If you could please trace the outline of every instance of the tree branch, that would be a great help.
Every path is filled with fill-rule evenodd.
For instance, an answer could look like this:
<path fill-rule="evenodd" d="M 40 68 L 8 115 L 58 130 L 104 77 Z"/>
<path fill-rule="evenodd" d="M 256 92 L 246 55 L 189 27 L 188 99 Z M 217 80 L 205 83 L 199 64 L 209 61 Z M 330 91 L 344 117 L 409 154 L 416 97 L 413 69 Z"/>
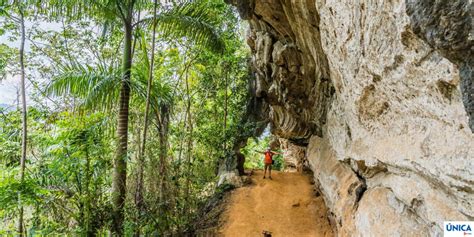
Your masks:
<path fill-rule="evenodd" d="M 115 1 L 116 5 L 116 6 L 118 10 L 123 21 L 126 22 L 126 20 L 127 20 L 125 15 L 118 1 L 118 0 Z"/>

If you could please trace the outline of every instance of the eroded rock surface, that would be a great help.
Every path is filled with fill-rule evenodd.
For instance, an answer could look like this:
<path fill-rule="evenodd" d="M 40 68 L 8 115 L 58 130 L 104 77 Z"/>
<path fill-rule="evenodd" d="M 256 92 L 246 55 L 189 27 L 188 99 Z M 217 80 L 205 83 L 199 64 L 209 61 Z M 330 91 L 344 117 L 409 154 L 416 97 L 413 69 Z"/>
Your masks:
<path fill-rule="evenodd" d="M 306 164 L 306 146 L 301 146 L 294 144 L 288 140 L 286 139 L 280 138 L 279 141 L 280 144 L 280 148 L 283 152 L 283 157 L 285 164 L 285 171 L 290 172 L 302 172 L 304 167 Z"/>
<path fill-rule="evenodd" d="M 257 79 L 257 96 L 264 99 L 270 106 L 269 118 L 272 125 L 272 133 L 306 149 L 305 156 L 314 174 L 315 180 L 322 191 L 338 236 L 377 236 L 381 233 L 405 236 L 414 233 L 421 236 L 442 234 L 441 224 L 445 220 L 474 220 L 474 136 L 472 132 L 473 56 L 472 0 L 437 1 L 415 0 L 371 1 L 309 0 L 296 1 L 280 0 L 230 0 L 250 24 L 248 43 L 253 53 L 253 65 Z"/>
<path fill-rule="evenodd" d="M 474 133 L 474 33 L 474 5 L 472 0 L 431 1 L 429 0 L 406 0 L 406 11 L 411 19 L 411 25 L 414 33 L 423 39 L 444 56 L 459 66 L 461 80 L 460 85 L 463 102 L 470 119 L 469 124 L 471 129 Z"/>
<path fill-rule="evenodd" d="M 303 1 L 288 2 L 288 4 L 282 4 L 277 0 L 244 2 L 235 1 L 232 3 L 238 6 L 244 18 L 250 21 L 251 27 L 247 41 L 254 55 L 253 64 L 257 81 L 257 95 L 265 99 L 267 103 L 271 105 L 269 114 L 272 126 L 272 133 L 283 138 L 289 138 L 299 144 L 305 144 L 312 134 L 321 134 L 322 128 L 326 122 L 326 114 L 331 97 L 334 93 L 334 89 L 329 78 L 329 74 L 327 60 L 319 42 L 318 25 L 318 15 L 314 4 L 307 4 Z"/>

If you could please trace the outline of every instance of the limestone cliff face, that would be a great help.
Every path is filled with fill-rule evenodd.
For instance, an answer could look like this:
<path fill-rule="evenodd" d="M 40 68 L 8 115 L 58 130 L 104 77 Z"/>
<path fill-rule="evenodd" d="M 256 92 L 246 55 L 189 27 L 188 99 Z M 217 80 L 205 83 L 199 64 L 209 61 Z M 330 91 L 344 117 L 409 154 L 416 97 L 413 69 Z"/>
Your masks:
<path fill-rule="evenodd" d="M 433 1 L 417 0 L 366 1 L 316 0 L 231 0 L 244 18 L 251 23 L 247 41 L 253 52 L 253 65 L 257 79 L 257 94 L 271 106 L 269 114 L 273 134 L 303 149 L 305 160 L 293 159 L 295 167 L 307 162 L 312 170 L 330 211 L 333 223 L 339 236 L 377 236 L 388 233 L 401 236 L 425 236 L 442 234 L 442 222 L 446 220 L 474 220 L 474 169 L 473 100 L 473 0 Z"/>

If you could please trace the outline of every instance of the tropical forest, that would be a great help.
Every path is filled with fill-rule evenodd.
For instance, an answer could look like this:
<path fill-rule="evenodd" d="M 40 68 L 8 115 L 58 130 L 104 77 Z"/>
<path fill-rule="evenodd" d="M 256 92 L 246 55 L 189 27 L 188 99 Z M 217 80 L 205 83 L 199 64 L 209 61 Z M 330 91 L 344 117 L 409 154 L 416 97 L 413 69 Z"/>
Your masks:
<path fill-rule="evenodd" d="M 372 1 L 314 0 L 0 0 L 0 236 L 322 236 L 441 236 L 452 230 L 470 234 L 474 226 L 474 82 L 473 2 L 465 0 L 436 1 L 414 0 Z"/>
<path fill-rule="evenodd" d="M 170 2 L 134 0 L 80 1 L 2 1 L 0 6 L 1 62 L 1 75 L 4 80 L 21 80 L 21 85 L 14 103 L 2 106 L 0 110 L 0 235 L 17 233 L 33 235 L 67 234 L 92 236 L 110 232 L 126 236 L 145 234 L 166 235 L 187 233 L 198 209 L 216 190 L 216 177 L 219 161 L 230 152 L 236 136 L 251 132 L 256 125 L 243 119 L 250 94 L 248 86 L 250 80 L 249 51 L 243 42 L 244 27 L 231 6 L 221 1 L 194 1 Z"/>

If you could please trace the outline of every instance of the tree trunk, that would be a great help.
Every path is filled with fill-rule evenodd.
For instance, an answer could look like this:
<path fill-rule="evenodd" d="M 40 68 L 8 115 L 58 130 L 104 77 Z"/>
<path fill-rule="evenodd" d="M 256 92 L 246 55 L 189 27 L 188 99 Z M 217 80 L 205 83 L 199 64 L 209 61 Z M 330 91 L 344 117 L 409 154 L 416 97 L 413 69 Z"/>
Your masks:
<path fill-rule="evenodd" d="M 225 89 L 225 93 L 224 112 L 224 123 L 223 132 L 224 136 L 223 143 L 224 141 L 223 147 L 224 152 L 226 152 L 226 141 L 227 137 L 226 135 L 227 123 L 228 105 L 228 81 L 227 64 L 224 68 L 225 72 Z"/>
<path fill-rule="evenodd" d="M 122 70 L 123 76 L 121 85 L 119 101 L 120 105 L 118 113 L 117 138 L 117 147 L 114 162 L 114 166 L 112 192 L 112 201 L 113 207 L 111 232 L 121 237 L 123 232 L 122 226 L 123 226 L 124 215 L 123 210 L 126 196 L 127 156 L 128 130 L 129 111 L 130 91 L 130 81 L 132 61 L 132 27 L 131 20 L 124 20 L 124 27 L 125 33 L 123 55 Z"/>
<path fill-rule="evenodd" d="M 164 231 L 169 230 L 170 218 L 168 218 L 172 215 L 173 200 L 174 196 L 169 192 L 171 191 L 168 186 L 167 154 L 168 150 L 168 135 L 169 131 L 170 111 L 168 105 L 160 105 L 160 110 L 156 115 L 158 121 L 157 126 L 159 134 L 159 162 L 158 166 L 159 174 L 159 179 L 158 186 L 159 194 L 158 201 L 159 207 L 158 209 L 159 213 L 165 217 L 161 229 L 161 235 L 165 235 Z"/>
<path fill-rule="evenodd" d="M 188 145 L 187 158 L 187 173 L 185 191 L 185 195 L 186 205 L 188 205 L 186 214 L 189 214 L 190 209 L 191 210 L 189 198 L 190 192 L 190 181 L 192 174 L 192 165 L 191 158 L 192 160 L 193 138 L 193 128 L 192 119 L 191 104 L 192 104 L 190 91 L 189 84 L 188 74 L 186 72 L 185 78 L 187 97 L 187 109 L 188 129 L 189 135 L 188 133 L 187 147 Z M 186 218 L 188 218 L 188 215 L 186 215 Z"/>
<path fill-rule="evenodd" d="M 143 177 L 145 162 L 146 142 L 147 138 L 148 124 L 148 120 L 150 104 L 150 97 L 153 80 L 153 70 L 154 66 L 155 46 L 156 22 L 157 6 L 157 0 L 154 0 L 154 11 L 153 22 L 152 39 L 151 58 L 149 68 L 146 97 L 146 102 L 144 118 L 144 123 L 143 136 L 141 148 L 139 153 L 138 168 L 138 175 L 135 200 L 135 204 L 138 212 L 138 218 L 140 223 L 141 216 L 143 211 Z M 138 222 L 135 231 L 134 236 L 139 237 L 141 226 Z"/>
<path fill-rule="evenodd" d="M 85 169 L 85 179 L 83 191 L 85 192 L 84 209 L 84 222 L 85 232 L 86 236 L 94 236 L 95 234 L 95 230 L 92 224 L 93 220 L 92 219 L 92 212 L 91 214 L 92 208 L 91 209 L 92 198 L 93 198 L 91 193 L 90 186 L 92 177 L 90 160 L 91 160 L 90 156 L 89 155 L 89 148 L 86 144 L 85 151 L 85 156 L 86 160 Z M 87 143 L 87 140 L 83 141 Z"/>
<path fill-rule="evenodd" d="M 160 152 L 159 157 L 159 165 L 160 181 L 159 185 L 160 191 L 160 204 L 168 201 L 166 197 L 167 197 L 166 175 L 167 171 L 166 156 L 167 158 L 168 140 L 169 118 L 169 108 L 166 106 L 161 106 L 161 116 L 162 116 L 160 125 L 159 138 L 159 148 Z"/>
<path fill-rule="evenodd" d="M 187 126 L 188 126 L 187 122 L 188 120 L 187 115 L 188 117 L 188 111 L 186 111 L 183 121 L 183 126 L 182 135 L 180 139 L 180 145 L 178 157 L 178 166 L 177 173 L 180 173 L 180 168 L 182 161 L 182 154 L 183 146 L 185 139 L 185 135 Z M 188 64 L 187 62 L 186 64 L 186 57 L 184 60 L 185 67 L 183 73 L 185 77 L 186 82 L 186 86 L 188 85 L 187 82 L 187 76 L 189 68 L 194 60 L 194 59 L 189 60 Z M 188 88 L 187 91 L 188 93 Z"/>
<path fill-rule="evenodd" d="M 21 79 L 21 87 L 22 109 L 22 148 L 20 164 L 20 180 L 22 184 L 24 182 L 26 162 L 27 138 L 27 117 L 26 96 L 25 75 L 24 56 L 25 36 L 25 32 L 24 17 L 22 9 L 19 9 L 19 14 L 20 16 L 19 21 L 21 29 L 21 40 L 19 53 L 20 55 Z M 19 220 L 18 225 L 18 231 L 20 236 L 24 236 L 24 226 L 23 215 L 24 209 L 22 204 L 20 203 Z M 21 202 L 21 193 L 20 196 L 20 202 Z"/>

